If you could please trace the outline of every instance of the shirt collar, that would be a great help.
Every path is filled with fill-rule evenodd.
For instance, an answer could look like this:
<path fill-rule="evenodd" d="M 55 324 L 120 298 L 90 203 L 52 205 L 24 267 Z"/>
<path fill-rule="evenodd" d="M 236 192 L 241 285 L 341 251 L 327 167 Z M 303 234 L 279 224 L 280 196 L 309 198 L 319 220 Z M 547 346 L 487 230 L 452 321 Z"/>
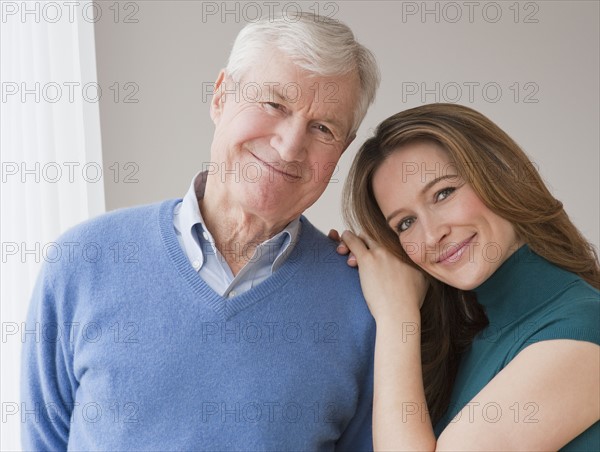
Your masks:
<path fill-rule="evenodd" d="M 208 171 L 200 171 L 194 176 L 177 212 L 178 219 L 175 223 L 175 227 L 182 236 L 186 249 L 198 250 L 194 255 L 194 259 L 198 259 L 201 267 L 205 259 L 198 234 L 203 234 L 204 243 L 210 243 L 215 256 L 217 250 L 213 237 L 205 226 L 199 206 L 199 202 L 204 195 Z M 270 260 L 273 272 L 277 270 L 285 261 L 293 249 L 299 235 L 301 224 L 299 217 L 287 224 L 285 228 L 277 234 L 264 242 L 260 246 L 263 252 L 270 256 Z M 277 253 L 267 251 L 279 249 Z"/>

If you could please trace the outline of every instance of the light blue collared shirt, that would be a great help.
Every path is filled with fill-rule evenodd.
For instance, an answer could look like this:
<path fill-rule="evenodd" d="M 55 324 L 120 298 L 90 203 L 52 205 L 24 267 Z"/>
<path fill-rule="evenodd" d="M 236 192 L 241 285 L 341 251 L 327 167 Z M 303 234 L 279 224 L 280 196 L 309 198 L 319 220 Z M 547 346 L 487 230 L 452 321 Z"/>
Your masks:
<path fill-rule="evenodd" d="M 198 200 L 203 198 L 206 181 L 207 172 L 199 172 L 193 178 L 189 188 L 182 201 L 175 206 L 174 213 L 174 226 L 176 235 L 183 250 L 193 267 L 204 281 L 216 292 L 223 296 L 230 297 L 240 294 L 259 284 L 274 273 L 285 261 L 292 251 L 300 231 L 301 224 L 298 218 L 289 223 L 282 231 L 256 247 L 253 255 L 238 274 L 234 276 L 226 261 L 216 247 L 213 237 L 205 226 L 199 207 Z M 244 248 L 237 250 L 232 250 L 238 257 L 244 254 Z"/>

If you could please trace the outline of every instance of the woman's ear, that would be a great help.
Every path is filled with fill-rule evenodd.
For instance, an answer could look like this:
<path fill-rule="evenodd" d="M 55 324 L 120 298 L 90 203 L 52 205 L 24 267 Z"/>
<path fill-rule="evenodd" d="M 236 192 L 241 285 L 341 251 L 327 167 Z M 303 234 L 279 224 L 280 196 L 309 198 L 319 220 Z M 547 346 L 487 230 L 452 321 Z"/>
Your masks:
<path fill-rule="evenodd" d="M 223 107 L 223 96 L 225 91 L 223 85 L 224 81 L 227 77 L 225 69 L 222 69 L 219 74 L 214 84 L 213 97 L 210 104 L 210 115 L 213 122 L 216 125 L 220 119 Z"/>

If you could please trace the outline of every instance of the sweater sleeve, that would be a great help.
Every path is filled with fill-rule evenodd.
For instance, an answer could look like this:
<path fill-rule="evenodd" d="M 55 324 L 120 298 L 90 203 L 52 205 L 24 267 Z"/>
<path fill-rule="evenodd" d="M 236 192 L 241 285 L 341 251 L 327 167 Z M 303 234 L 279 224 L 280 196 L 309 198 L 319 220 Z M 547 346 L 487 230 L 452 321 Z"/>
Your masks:
<path fill-rule="evenodd" d="M 372 427 L 373 379 L 373 370 L 372 363 L 366 378 L 365 378 L 361 389 L 356 412 L 354 416 L 341 436 L 336 444 L 335 451 L 373 451 Z"/>
<path fill-rule="evenodd" d="M 73 407 L 73 378 L 71 368 L 72 355 L 69 344 L 68 324 L 59 312 L 56 294 L 49 277 L 49 266 L 46 262 L 41 270 L 35 285 L 29 307 L 29 311 L 23 335 L 21 390 L 21 433 L 23 450 L 67 450 L 71 414 Z"/>

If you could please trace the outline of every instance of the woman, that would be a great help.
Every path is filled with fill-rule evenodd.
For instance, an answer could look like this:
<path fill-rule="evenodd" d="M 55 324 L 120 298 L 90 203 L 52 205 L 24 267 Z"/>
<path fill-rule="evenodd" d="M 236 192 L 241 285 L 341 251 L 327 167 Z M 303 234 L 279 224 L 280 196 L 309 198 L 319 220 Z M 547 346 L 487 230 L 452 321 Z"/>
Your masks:
<path fill-rule="evenodd" d="M 389 450 L 594 450 L 600 450 L 600 370 L 600 272 L 597 254 L 567 217 L 561 203 L 552 197 L 536 170 L 518 145 L 490 120 L 470 108 L 452 104 L 432 104 L 405 111 L 386 119 L 356 155 L 345 190 L 345 211 L 348 222 L 363 233 L 344 232 L 338 251 L 349 255 L 349 264 L 358 266 L 363 292 L 377 324 L 373 418 L 374 447 Z"/>

